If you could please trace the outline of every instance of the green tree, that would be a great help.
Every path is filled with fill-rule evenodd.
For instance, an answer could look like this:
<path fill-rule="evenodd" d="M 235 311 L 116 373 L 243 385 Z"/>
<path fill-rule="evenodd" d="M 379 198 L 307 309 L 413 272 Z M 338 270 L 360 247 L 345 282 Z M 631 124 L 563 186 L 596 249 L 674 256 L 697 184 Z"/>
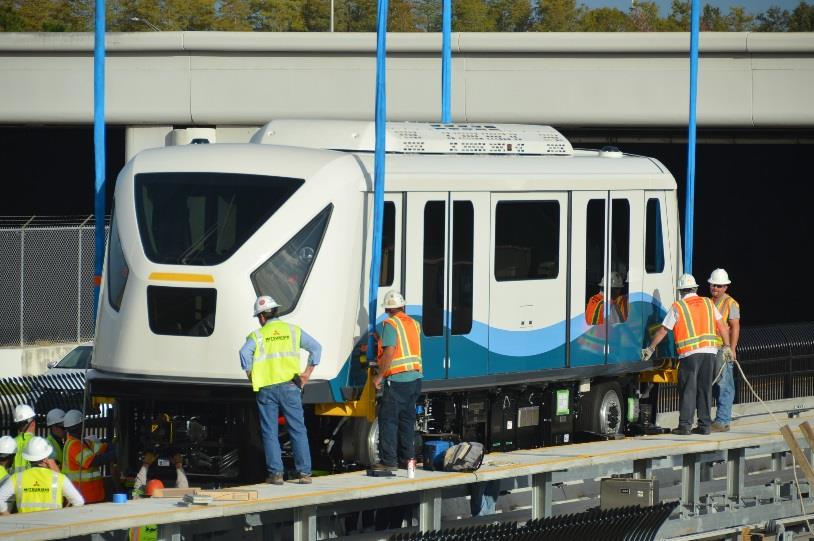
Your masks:
<path fill-rule="evenodd" d="M 528 31 L 531 27 L 532 8 L 529 0 L 487 0 L 487 4 L 489 16 L 494 22 L 494 29 L 499 32 L 523 32 Z"/>
<path fill-rule="evenodd" d="M 665 31 L 682 31 L 686 32 L 690 31 L 690 13 L 691 7 L 690 3 L 679 0 L 672 0 L 671 12 L 661 25 L 661 29 Z"/>
<path fill-rule="evenodd" d="M 788 30 L 792 32 L 809 32 L 814 31 L 814 5 L 810 5 L 803 1 L 802 0 L 792 12 L 790 16 Z"/>
<path fill-rule="evenodd" d="M 772 6 L 765 12 L 756 16 L 757 24 L 757 30 L 764 32 L 786 32 L 789 28 L 789 20 L 790 16 L 788 10 L 783 10 L 777 6 Z"/>
<path fill-rule="evenodd" d="M 418 30 L 428 32 L 440 32 L 442 24 L 442 0 L 415 0 L 413 5 L 414 9 L 414 17 Z"/>
<path fill-rule="evenodd" d="M 387 25 L 388 31 L 397 32 L 413 32 L 417 31 L 417 26 L 414 19 L 413 6 L 410 0 L 389 0 L 388 5 L 388 21 Z"/>
<path fill-rule="evenodd" d="M 305 25 L 308 31 L 330 31 L 330 13 L 331 5 L 330 0 L 303 0 L 302 14 Z"/>
<path fill-rule="evenodd" d="M 376 0 L 336 0 L 335 7 L 336 11 L 335 18 L 335 28 L 338 31 L 353 32 L 371 32 L 376 30 L 377 8 Z"/>
<path fill-rule="evenodd" d="M 630 9 L 629 18 L 634 30 L 641 32 L 650 32 L 657 31 L 662 29 L 662 21 L 659 16 L 659 9 L 654 1 L 636 1 Z"/>
<path fill-rule="evenodd" d="M 700 20 L 700 31 L 711 31 L 722 32 L 728 30 L 728 22 L 721 13 L 720 8 L 705 4 L 703 8 Z"/>
<path fill-rule="evenodd" d="M 580 21 L 580 31 L 589 32 L 623 32 L 636 30 L 633 23 L 627 14 L 618 9 L 606 7 L 586 11 Z"/>
<path fill-rule="evenodd" d="M 24 30 L 24 24 L 22 19 L 19 15 L 13 1 L 11 0 L 0 0 L 0 32 L 19 32 Z"/>
<path fill-rule="evenodd" d="M 584 6 L 577 6 L 576 0 L 540 0 L 535 11 L 535 18 L 537 22 L 534 28 L 539 31 L 557 32 L 576 31 L 579 29 L 580 21 L 586 9 Z"/>
<path fill-rule="evenodd" d="M 218 3 L 213 30 L 232 31 L 250 31 L 254 29 L 253 24 L 253 15 L 255 12 L 251 0 L 223 0 Z"/>
<path fill-rule="evenodd" d="M 452 0 L 452 29 L 456 32 L 489 32 L 495 30 L 495 21 L 489 15 L 489 9 L 485 0 Z"/>
<path fill-rule="evenodd" d="M 726 17 L 727 24 L 729 31 L 740 32 L 749 31 L 753 29 L 755 17 L 746 12 L 745 8 L 738 6 L 731 6 L 729 12 L 729 13 Z"/>

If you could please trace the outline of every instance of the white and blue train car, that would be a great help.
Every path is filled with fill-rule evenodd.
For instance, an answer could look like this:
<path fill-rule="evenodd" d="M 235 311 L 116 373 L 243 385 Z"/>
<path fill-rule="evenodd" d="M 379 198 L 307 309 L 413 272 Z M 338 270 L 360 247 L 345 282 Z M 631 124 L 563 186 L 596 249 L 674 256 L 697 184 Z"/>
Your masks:
<path fill-rule="evenodd" d="M 655 159 L 624 154 L 613 148 L 576 151 L 558 131 L 543 125 L 388 123 L 380 298 L 392 288 L 404 292 L 408 314 L 421 321 L 424 376 L 418 430 L 481 439 L 493 450 L 567 442 L 576 431 L 619 432 L 635 406 L 638 373 L 653 364 L 639 362 L 640 351 L 674 299 L 674 283 L 680 259 L 676 183 L 668 170 Z M 255 425 L 251 390 L 236 353 L 257 324 L 250 309 L 257 294 L 270 294 L 281 304 L 280 317 L 298 324 L 322 344 L 322 359 L 304 393 L 304 402 L 321 406 L 357 400 L 368 376 L 359 345 L 366 343 L 368 286 L 372 236 L 374 126 L 372 122 L 280 120 L 265 125 L 248 144 L 199 144 L 144 150 L 127 163 L 116 181 L 114 211 L 100 303 L 91 384 L 93 394 L 117 398 L 125 450 L 132 456 L 147 447 L 182 449 L 198 461 L 190 469 L 226 477 L 238 475 L 247 427 Z M 373 461 L 375 426 L 362 419 L 313 416 L 315 451 L 336 463 Z M 598 293 L 613 301 L 596 305 Z"/>

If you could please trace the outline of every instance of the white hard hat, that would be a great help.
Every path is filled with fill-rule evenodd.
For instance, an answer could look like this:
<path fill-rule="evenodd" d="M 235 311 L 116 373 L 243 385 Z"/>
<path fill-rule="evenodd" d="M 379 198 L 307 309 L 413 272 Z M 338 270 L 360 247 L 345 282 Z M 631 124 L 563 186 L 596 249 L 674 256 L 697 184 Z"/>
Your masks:
<path fill-rule="evenodd" d="M 684 290 L 697 288 L 698 286 L 693 275 L 686 273 L 680 276 L 677 283 L 677 290 Z"/>
<path fill-rule="evenodd" d="M 36 414 L 34 410 L 29 405 L 25 404 L 21 404 L 16 406 L 14 411 L 13 418 L 15 423 L 20 423 L 34 418 Z"/>
<path fill-rule="evenodd" d="M 0 438 L 0 455 L 11 455 L 16 453 L 17 444 L 15 438 L 6 435 L 1 437 Z"/>
<path fill-rule="evenodd" d="M 280 306 L 273 298 L 267 295 L 264 295 L 257 298 L 254 305 L 254 315 L 255 317 L 262 313 L 272 310 L 272 309 Z"/>
<path fill-rule="evenodd" d="M 615 271 L 611 271 L 611 288 L 620 288 L 624 287 L 623 281 L 621 275 Z M 605 283 L 605 278 L 604 275 L 602 279 L 597 286 L 604 287 Z"/>
<path fill-rule="evenodd" d="M 713 270 L 708 279 L 708 283 L 716 285 L 729 285 L 731 282 L 728 275 L 727 271 L 721 268 Z"/>
<path fill-rule="evenodd" d="M 35 437 L 31 438 L 23 450 L 22 456 L 26 460 L 32 462 L 36 462 L 44 459 L 50 456 L 53 451 L 53 448 L 47 440 L 36 435 Z"/>
<path fill-rule="evenodd" d="M 405 306 L 405 301 L 403 296 L 399 292 L 395 290 L 391 290 L 385 294 L 383 305 L 385 309 L 401 308 Z"/>
<path fill-rule="evenodd" d="M 55 424 L 63 423 L 65 416 L 65 411 L 59 408 L 54 408 L 49 411 L 46 416 L 46 426 L 49 427 Z"/>
<path fill-rule="evenodd" d="M 80 410 L 72 409 L 65 413 L 63 421 L 63 427 L 68 428 L 73 427 L 81 424 L 84 419 L 83 413 Z"/>

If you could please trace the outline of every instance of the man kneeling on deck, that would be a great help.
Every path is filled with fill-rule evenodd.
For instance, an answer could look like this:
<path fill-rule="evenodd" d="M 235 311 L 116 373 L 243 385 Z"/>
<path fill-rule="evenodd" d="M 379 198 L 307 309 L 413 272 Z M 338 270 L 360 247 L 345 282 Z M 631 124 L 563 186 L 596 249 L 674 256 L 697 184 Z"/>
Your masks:
<path fill-rule="evenodd" d="M 32 437 L 26 445 L 23 451 L 23 458 L 30 463 L 31 467 L 21 472 L 12 474 L 9 479 L 0 486 L 0 514 L 9 514 L 7 501 L 14 495 L 18 513 L 24 513 L 63 508 L 63 498 L 68 499 L 69 505 L 76 506 L 85 505 L 83 497 L 69 479 L 63 474 L 54 470 L 55 466 L 50 456 L 53 451 L 52 446 L 42 437 Z"/>

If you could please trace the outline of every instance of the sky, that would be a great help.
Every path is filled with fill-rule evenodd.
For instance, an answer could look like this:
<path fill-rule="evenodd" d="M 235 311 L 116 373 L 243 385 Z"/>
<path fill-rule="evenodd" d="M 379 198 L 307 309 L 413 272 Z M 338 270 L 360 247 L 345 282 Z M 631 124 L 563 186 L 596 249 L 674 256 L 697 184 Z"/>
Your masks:
<path fill-rule="evenodd" d="M 740 5 L 753 15 L 765 12 L 768 8 L 776 5 L 784 9 L 791 11 L 799 4 L 800 0 L 699 0 L 701 5 L 707 3 L 714 6 L 719 7 L 722 13 L 726 14 L 732 5 Z M 578 4 L 583 4 L 590 8 L 605 7 L 614 7 L 623 11 L 627 11 L 631 4 L 630 0 L 578 0 Z M 669 14 L 671 4 L 671 0 L 656 0 L 656 4 L 661 8 L 661 16 Z"/>

